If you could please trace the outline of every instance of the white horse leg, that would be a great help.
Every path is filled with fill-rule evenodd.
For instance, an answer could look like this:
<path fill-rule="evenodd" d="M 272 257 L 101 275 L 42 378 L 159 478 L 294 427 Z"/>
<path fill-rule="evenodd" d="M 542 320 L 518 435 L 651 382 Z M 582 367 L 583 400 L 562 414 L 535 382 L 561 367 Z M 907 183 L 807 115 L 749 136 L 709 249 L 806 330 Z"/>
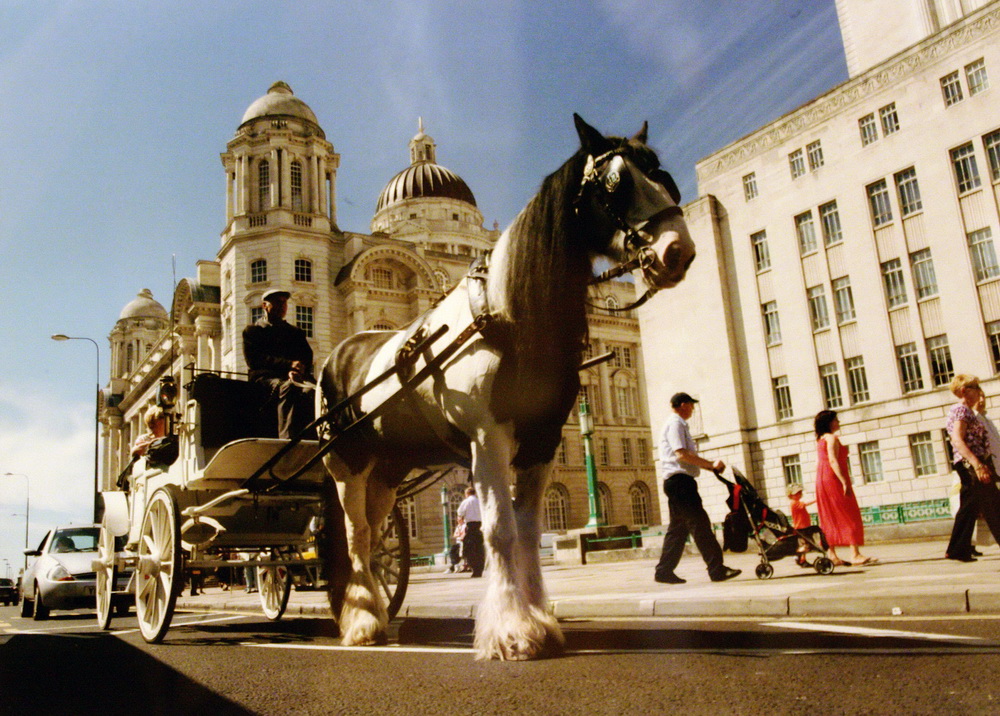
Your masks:
<path fill-rule="evenodd" d="M 526 660 L 541 657 L 550 643 L 550 634 L 558 628 L 542 604 L 533 603 L 517 574 L 522 562 L 516 550 L 517 530 L 509 487 L 510 464 L 512 441 L 505 431 L 494 426 L 489 430 L 481 431 L 473 446 L 473 477 L 481 503 L 483 518 L 483 533 L 487 556 L 487 589 L 477 615 L 475 645 L 476 659 Z"/>
<path fill-rule="evenodd" d="M 339 621 L 342 643 L 346 645 L 368 645 L 384 643 L 386 639 L 387 613 L 376 588 L 370 567 L 370 561 L 372 532 L 368 519 L 367 494 L 367 479 L 372 467 L 370 465 L 360 473 L 336 481 L 345 516 L 347 546 L 351 564 L 351 574 L 346 589 Z"/>

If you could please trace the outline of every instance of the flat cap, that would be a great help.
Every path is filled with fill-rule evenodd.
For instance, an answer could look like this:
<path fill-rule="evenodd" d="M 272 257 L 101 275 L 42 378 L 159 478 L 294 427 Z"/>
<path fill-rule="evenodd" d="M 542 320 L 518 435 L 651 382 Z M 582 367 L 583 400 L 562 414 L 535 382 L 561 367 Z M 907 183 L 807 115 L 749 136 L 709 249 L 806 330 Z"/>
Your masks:
<path fill-rule="evenodd" d="M 279 297 L 289 298 L 291 294 L 287 291 L 282 289 L 269 289 L 263 293 L 262 298 L 263 301 L 272 301 L 272 299 Z"/>

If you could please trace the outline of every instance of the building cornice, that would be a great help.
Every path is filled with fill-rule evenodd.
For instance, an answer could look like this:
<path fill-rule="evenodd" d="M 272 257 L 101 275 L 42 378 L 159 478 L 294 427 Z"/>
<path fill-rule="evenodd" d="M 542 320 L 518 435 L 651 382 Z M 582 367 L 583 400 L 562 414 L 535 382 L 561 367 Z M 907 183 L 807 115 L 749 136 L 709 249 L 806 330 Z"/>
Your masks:
<path fill-rule="evenodd" d="M 1000 26 L 1000 6 L 994 5 L 992 10 L 985 10 L 956 23 L 934 36 L 905 50 L 857 77 L 843 83 L 825 94 L 696 164 L 699 184 L 720 175 L 745 162 L 824 122 L 841 111 L 866 99 L 917 74 L 929 65 L 997 31 Z"/>

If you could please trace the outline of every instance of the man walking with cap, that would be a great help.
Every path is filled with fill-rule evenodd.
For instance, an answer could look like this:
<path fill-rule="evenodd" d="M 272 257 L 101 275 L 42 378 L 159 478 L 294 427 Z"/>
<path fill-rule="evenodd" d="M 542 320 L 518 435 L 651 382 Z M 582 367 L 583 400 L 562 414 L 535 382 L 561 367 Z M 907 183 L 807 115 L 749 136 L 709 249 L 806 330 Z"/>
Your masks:
<path fill-rule="evenodd" d="M 313 357 L 312 349 L 303 330 L 285 321 L 290 293 L 280 289 L 270 289 L 261 296 L 264 316 L 254 324 L 246 327 L 243 332 L 244 353 L 249 370 L 249 379 L 267 386 L 271 397 L 277 404 L 279 438 L 292 438 L 313 420 L 315 380 L 311 376 Z"/>
<path fill-rule="evenodd" d="M 655 582 L 680 585 L 686 581 L 674 573 L 682 555 L 688 536 L 693 535 L 696 546 L 705 562 L 711 581 L 724 581 L 739 575 L 742 571 L 726 567 L 723 563 L 722 550 L 713 532 L 710 520 L 704 508 L 698 491 L 696 479 L 701 469 L 721 472 L 726 466 L 720 459 L 714 463 L 698 456 L 697 447 L 691 436 L 687 421 L 693 415 L 696 400 L 683 391 L 671 397 L 672 416 L 668 417 L 662 433 L 660 447 L 660 458 L 664 476 L 664 491 L 668 500 L 670 522 L 664 540 L 661 556 L 654 573 Z"/>

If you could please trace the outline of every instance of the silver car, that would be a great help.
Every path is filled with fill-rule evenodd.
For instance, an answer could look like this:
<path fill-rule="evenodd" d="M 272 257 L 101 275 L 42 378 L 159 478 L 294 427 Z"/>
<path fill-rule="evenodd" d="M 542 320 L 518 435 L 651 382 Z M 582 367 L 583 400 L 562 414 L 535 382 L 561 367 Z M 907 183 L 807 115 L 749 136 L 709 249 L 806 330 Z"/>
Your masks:
<path fill-rule="evenodd" d="M 36 550 L 25 550 L 25 554 L 36 558 L 25 571 L 21 581 L 21 616 L 39 620 L 47 618 L 51 609 L 63 609 L 96 608 L 95 587 L 96 577 L 92 563 L 98 555 L 99 525 L 57 527 L 48 532 Z M 128 581 L 130 574 L 119 574 L 120 588 L 124 588 Z"/>

